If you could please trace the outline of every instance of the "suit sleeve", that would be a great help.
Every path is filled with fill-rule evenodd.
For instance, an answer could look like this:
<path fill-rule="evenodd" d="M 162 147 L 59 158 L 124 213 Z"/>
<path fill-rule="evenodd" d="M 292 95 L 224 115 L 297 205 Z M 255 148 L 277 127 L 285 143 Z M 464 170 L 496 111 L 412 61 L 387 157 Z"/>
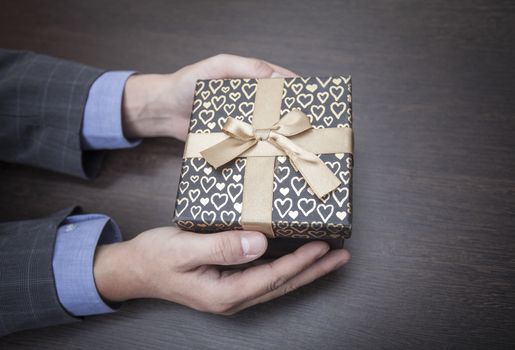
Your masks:
<path fill-rule="evenodd" d="M 103 155 L 103 151 L 84 151 L 81 146 L 81 131 L 84 113 L 90 87 L 103 71 L 95 68 L 35 53 L 0 49 L 0 161 L 30 165 L 85 178 L 94 177 L 99 171 Z"/>
<path fill-rule="evenodd" d="M 78 208 L 70 208 L 41 219 L 1 223 L 0 224 L 0 336 L 16 331 L 71 322 L 78 320 L 72 316 L 64 309 L 59 300 L 56 289 L 52 264 L 55 238 L 57 229 L 66 217 L 76 212 Z"/>

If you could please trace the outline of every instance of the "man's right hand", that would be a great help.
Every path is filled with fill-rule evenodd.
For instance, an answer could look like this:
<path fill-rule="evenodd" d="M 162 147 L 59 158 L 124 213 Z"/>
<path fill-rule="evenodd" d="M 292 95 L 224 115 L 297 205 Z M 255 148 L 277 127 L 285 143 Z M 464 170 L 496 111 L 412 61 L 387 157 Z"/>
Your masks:
<path fill-rule="evenodd" d="M 94 277 L 99 292 L 106 299 L 114 302 L 137 298 L 157 298 L 179 303 L 198 310 L 227 315 L 232 314 L 250 306 L 270 300 L 294 290 L 344 265 L 351 257 L 345 249 L 329 251 L 327 243 L 319 241 L 307 243 L 294 252 L 268 263 L 241 269 L 222 269 L 221 265 L 239 265 L 258 259 L 267 249 L 267 239 L 262 233 L 250 231 L 230 231 L 212 234 L 199 234 L 183 231 L 173 227 L 164 227 L 147 231 L 128 241 L 99 246 L 96 251 L 94 263 Z"/>

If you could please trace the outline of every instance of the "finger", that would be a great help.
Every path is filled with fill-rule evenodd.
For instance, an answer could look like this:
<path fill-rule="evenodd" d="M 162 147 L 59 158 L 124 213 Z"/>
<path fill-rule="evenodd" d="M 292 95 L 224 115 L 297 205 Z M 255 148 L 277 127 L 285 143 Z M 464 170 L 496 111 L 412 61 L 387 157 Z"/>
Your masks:
<path fill-rule="evenodd" d="M 265 61 L 266 63 L 272 67 L 275 73 L 277 73 L 276 76 L 287 77 L 296 77 L 300 76 L 296 73 L 288 69 L 278 65 Z M 272 73 L 272 77 L 274 77 L 274 73 Z"/>
<path fill-rule="evenodd" d="M 195 268 L 202 265 L 232 265 L 245 263 L 256 259 L 265 252 L 268 244 L 265 235 L 259 232 L 235 230 L 209 234 L 198 234 L 190 232 L 185 232 L 181 235 L 178 250 L 180 250 L 182 263 L 180 265 L 186 270 Z"/>
<path fill-rule="evenodd" d="M 194 64 L 192 67 L 196 69 L 199 73 L 198 75 L 205 79 L 241 78 L 270 78 L 277 68 L 278 74 L 288 76 L 294 73 L 286 69 L 269 63 L 264 60 L 227 54 L 220 54 Z"/>
<path fill-rule="evenodd" d="M 257 304 L 266 302 L 298 289 L 300 287 L 310 283 L 336 269 L 346 264 L 350 258 L 350 254 L 344 249 L 332 250 L 305 270 L 292 278 L 285 283 L 279 288 L 254 299 L 249 300 L 228 311 L 227 314 L 231 314 Z"/>
<path fill-rule="evenodd" d="M 293 277 L 309 267 L 329 250 L 328 244 L 321 241 L 307 243 L 292 253 L 284 256 L 272 262 L 249 268 L 238 273 L 231 274 L 221 281 L 226 286 L 225 294 L 230 295 L 230 299 L 234 301 L 241 302 L 251 299 L 253 299 L 277 289 Z"/>

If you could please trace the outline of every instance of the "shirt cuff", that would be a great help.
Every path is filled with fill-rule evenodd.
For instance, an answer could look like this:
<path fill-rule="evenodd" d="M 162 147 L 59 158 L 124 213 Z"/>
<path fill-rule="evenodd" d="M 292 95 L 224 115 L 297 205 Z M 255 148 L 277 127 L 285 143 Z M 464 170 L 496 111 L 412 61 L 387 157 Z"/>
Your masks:
<path fill-rule="evenodd" d="M 84 114 L 81 137 L 82 148 L 86 150 L 112 149 L 134 147 L 140 143 L 141 139 L 128 139 L 124 137 L 122 126 L 122 103 L 124 87 L 127 79 L 136 72 L 130 71 L 110 71 L 103 74 L 95 80 L 90 89 L 85 107 Z"/>
<path fill-rule="evenodd" d="M 122 241 L 122 237 L 117 224 L 107 216 L 98 214 L 88 214 L 68 216 L 58 229 L 53 258 L 53 268 L 58 298 L 64 308 L 74 316 L 83 316 L 113 312 L 113 308 L 107 305 L 99 294 L 95 282 L 93 272 L 93 261 L 97 244 L 105 244 Z"/>

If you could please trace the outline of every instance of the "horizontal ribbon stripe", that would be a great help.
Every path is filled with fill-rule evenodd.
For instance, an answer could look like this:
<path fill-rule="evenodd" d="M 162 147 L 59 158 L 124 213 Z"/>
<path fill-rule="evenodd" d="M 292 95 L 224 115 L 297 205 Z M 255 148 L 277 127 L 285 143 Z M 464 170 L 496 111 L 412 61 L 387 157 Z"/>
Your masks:
<path fill-rule="evenodd" d="M 352 144 L 352 128 L 325 128 L 320 129 L 311 129 L 300 134 L 288 138 L 307 151 L 317 154 L 352 153 L 353 149 Z M 201 152 L 225 140 L 234 139 L 221 132 L 215 132 L 213 133 L 189 133 L 187 139 L 185 148 L 183 158 L 191 158 L 202 157 Z M 242 153 L 239 157 L 258 157 L 279 156 L 286 155 L 285 152 L 268 142 L 260 141 L 253 147 Z"/>

